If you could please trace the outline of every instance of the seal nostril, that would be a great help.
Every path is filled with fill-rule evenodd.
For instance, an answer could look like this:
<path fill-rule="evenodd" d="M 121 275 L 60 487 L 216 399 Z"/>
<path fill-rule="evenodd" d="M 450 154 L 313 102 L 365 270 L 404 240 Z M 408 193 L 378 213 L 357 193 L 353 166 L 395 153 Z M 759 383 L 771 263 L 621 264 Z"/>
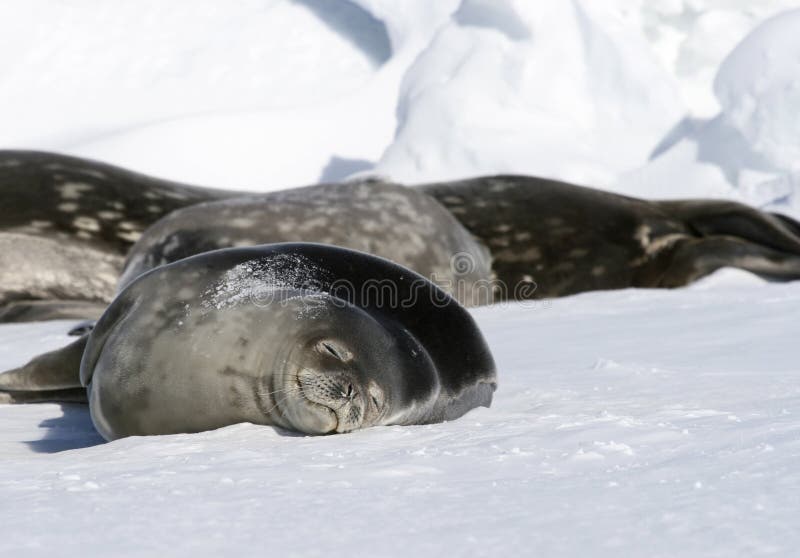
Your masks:
<path fill-rule="evenodd" d="M 352 384 L 349 384 L 347 388 L 346 396 L 350 399 L 352 399 L 354 396 L 354 389 Z"/>

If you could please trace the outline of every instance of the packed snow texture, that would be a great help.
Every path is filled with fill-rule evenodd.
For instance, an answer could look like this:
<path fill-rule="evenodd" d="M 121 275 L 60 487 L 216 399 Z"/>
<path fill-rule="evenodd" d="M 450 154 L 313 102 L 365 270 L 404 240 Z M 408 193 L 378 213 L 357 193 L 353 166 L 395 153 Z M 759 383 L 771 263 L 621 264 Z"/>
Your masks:
<path fill-rule="evenodd" d="M 501 384 L 492 408 L 477 410 L 454 422 L 427 426 L 379 427 L 344 435 L 299 438 L 267 427 L 239 425 L 203 434 L 124 439 L 106 444 L 93 432 L 85 407 L 40 405 L 0 407 L 0 499 L 0 553 L 5 556 L 45 556 L 57 548 L 60 556 L 148 556 L 166 551 L 171 556 L 265 555 L 332 556 L 363 552 L 371 556 L 728 556 L 795 555 L 800 539 L 796 526 L 800 472 L 800 395 L 794 327 L 800 308 L 800 284 L 766 285 L 743 272 L 722 272 L 693 288 L 675 291 L 626 291 L 593 293 L 531 305 L 511 305 L 472 311 L 496 355 Z M 62 340 L 67 323 L 0 326 L 0 365 L 10 366 Z"/>
<path fill-rule="evenodd" d="M 81 406 L 29 405 L 0 407 L 0 552 L 4 556 L 195 556 L 242 555 L 502 556 L 787 556 L 796 555 L 800 444 L 795 318 L 800 310 L 800 284 L 770 285 L 744 272 L 725 270 L 685 290 L 589 293 L 546 303 L 509 305 L 473 310 L 497 360 L 500 384 L 494 405 L 447 424 L 376 428 L 341 436 L 301 437 L 244 424 L 196 435 L 125 439 L 103 445 Z M 411 182 L 504 172 L 552 176 L 648 198 L 723 196 L 800 216 L 798 59 L 800 26 L 796 0 L 576 0 L 556 3 L 515 0 L 146 0 L 108 3 L 95 0 L 4 0 L 0 10 L 0 147 L 48 149 L 96 158 L 178 181 L 263 191 L 373 173 Z M 67 342 L 68 322 L 0 326 L 0 370 Z"/>

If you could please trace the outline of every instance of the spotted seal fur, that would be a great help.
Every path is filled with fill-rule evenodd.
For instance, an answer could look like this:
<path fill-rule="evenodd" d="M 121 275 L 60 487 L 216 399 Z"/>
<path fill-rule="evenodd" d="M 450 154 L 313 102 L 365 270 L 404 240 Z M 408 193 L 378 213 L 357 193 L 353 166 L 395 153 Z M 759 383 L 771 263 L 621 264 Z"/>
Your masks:
<path fill-rule="evenodd" d="M 736 267 L 776 280 L 800 279 L 800 224 L 789 217 L 760 211 L 740 203 L 721 200 L 650 201 L 542 178 L 509 175 L 485 177 L 419 186 L 420 190 L 433 197 L 448 209 L 468 230 L 490 250 L 496 283 L 495 301 L 563 296 L 586 291 L 628 288 L 670 288 L 686 285 L 723 267 Z"/>
<path fill-rule="evenodd" d="M 242 194 L 238 192 L 189 186 L 154 178 L 96 161 L 45 152 L 0 150 L 0 264 L 0 322 L 75 317 L 97 317 L 114 295 L 117 279 L 128 250 L 148 226 L 173 210 L 192 204 Z"/>
<path fill-rule="evenodd" d="M 315 242 L 345 247 L 384 257 L 426 276 L 467 306 L 487 304 L 490 296 L 491 262 L 489 251 L 434 199 L 415 189 L 388 182 L 368 180 L 333 184 L 325 184 L 196 204 L 173 212 L 150 227 L 130 250 L 120 282 L 123 287 L 144 272 L 185 257 L 214 249 L 281 242 Z"/>

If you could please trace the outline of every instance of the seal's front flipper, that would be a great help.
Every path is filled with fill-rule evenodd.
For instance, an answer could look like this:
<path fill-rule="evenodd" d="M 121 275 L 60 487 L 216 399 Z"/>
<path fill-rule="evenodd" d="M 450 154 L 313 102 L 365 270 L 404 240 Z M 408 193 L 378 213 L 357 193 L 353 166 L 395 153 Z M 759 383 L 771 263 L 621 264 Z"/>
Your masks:
<path fill-rule="evenodd" d="M 63 397 L 69 395 L 74 401 L 74 394 L 67 394 L 63 392 L 82 390 L 79 374 L 81 359 L 89 337 L 88 333 L 66 347 L 37 356 L 25 365 L 19 368 L 0 374 L 0 392 L 7 392 L 0 400 L 11 399 L 7 402 L 28 402 L 34 399 L 38 401 L 64 401 Z M 26 399 L 29 401 L 17 401 L 17 399 Z"/>
<path fill-rule="evenodd" d="M 733 267 L 743 269 L 767 278 L 777 280 L 792 280 L 800 278 L 800 255 L 776 250 L 739 238 L 724 236 L 713 236 L 705 238 L 696 238 L 680 241 L 675 245 L 670 262 L 663 275 L 658 286 L 670 288 L 683 286 L 724 267 Z"/>

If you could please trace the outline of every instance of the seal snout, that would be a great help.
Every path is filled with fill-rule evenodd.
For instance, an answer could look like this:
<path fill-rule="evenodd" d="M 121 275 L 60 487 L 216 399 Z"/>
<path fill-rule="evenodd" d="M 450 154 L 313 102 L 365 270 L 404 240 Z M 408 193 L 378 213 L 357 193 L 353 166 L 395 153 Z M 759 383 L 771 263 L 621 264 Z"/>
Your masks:
<path fill-rule="evenodd" d="M 307 368 L 300 371 L 297 376 L 301 395 L 324 415 L 335 417 L 331 427 L 327 432 L 346 432 L 359 428 L 363 422 L 364 414 L 363 397 L 357 381 L 346 371 L 321 371 Z"/>

